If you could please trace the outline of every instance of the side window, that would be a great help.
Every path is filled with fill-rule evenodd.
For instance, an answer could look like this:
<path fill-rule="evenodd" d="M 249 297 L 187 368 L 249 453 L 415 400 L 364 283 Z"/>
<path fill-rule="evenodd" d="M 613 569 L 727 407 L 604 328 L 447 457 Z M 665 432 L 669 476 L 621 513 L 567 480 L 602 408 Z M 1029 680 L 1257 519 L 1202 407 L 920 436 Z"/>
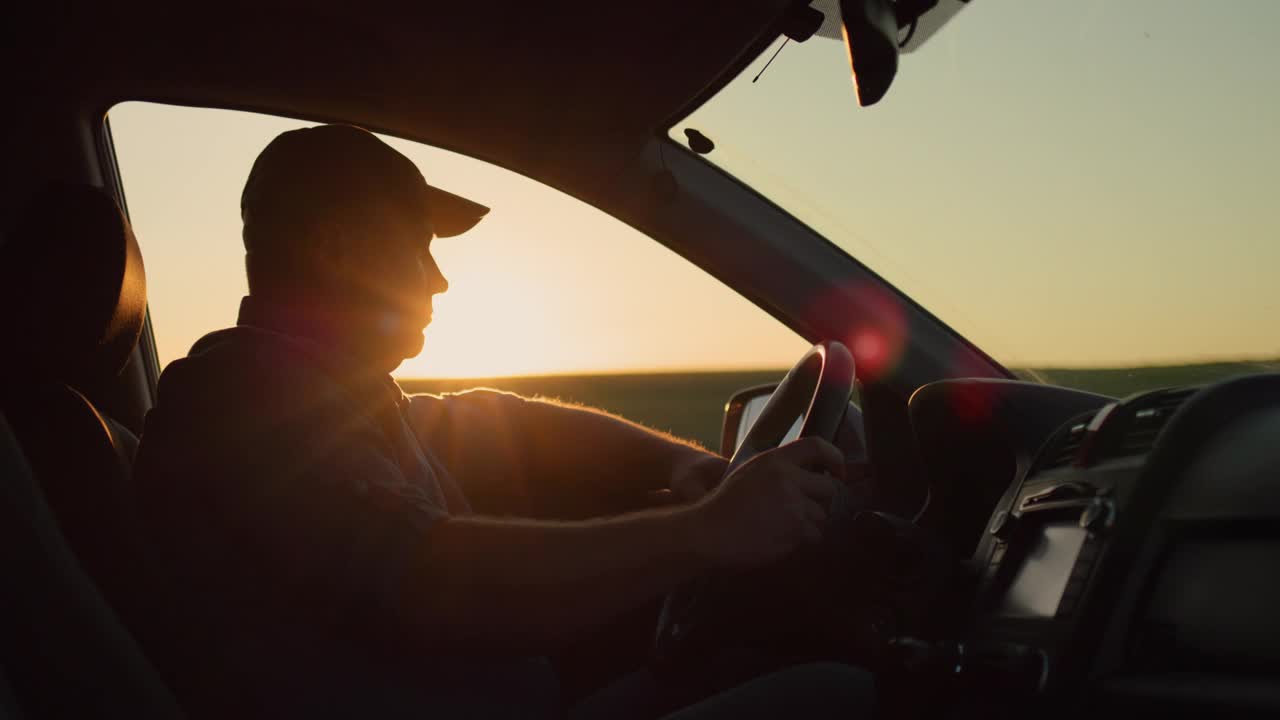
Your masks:
<path fill-rule="evenodd" d="M 492 213 L 467 235 L 433 242 L 433 251 L 451 285 L 447 293 L 437 298 L 423 353 L 400 365 L 395 375 L 408 392 L 441 392 L 484 386 L 590 404 L 716 447 L 724 402 L 735 389 L 778 379 L 808 345 L 800 337 L 729 288 L 658 243 L 603 212 L 529 178 L 474 159 L 408 141 L 384 138 L 416 163 L 428 180 L 492 206 Z M 113 107 L 109 117 L 130 211 L 147 267 L 150 308 L 161 367 L 184 354 L 202 334 L 235 324 L 239 300 L 246 293 L 238 198 L 255 156 L 276 134 L 311 123 L 258 114 L 130 102 Z"/>

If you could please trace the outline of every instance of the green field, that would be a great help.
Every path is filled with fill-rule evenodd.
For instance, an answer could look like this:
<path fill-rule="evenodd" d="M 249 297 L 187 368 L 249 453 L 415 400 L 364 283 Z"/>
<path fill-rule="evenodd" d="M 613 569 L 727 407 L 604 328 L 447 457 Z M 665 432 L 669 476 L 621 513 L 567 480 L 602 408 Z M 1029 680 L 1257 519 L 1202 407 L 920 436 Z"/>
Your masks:
<path fill-rule="evenodd" d="M 454 392 L 475 387 L 492 387 L 528 396 L 541 396 L 602 408 L 636 421 L 699 442 L 710 448 L 718 448 L 724 403 L 737 389 L 778 381 L 786 370 L 768 371 L 703 372 L 542 376 L 452 380 L 400 379 L 405 392 Z M 1280 362 L 1223 362 L 1172 366 L 1105 369 L 1041 369 L 1016 371 L 1020 376 L 1119 397 L 1138 391 L 1161 387 L 1204 383 L 1236 375 L 1280 370 Z"/>

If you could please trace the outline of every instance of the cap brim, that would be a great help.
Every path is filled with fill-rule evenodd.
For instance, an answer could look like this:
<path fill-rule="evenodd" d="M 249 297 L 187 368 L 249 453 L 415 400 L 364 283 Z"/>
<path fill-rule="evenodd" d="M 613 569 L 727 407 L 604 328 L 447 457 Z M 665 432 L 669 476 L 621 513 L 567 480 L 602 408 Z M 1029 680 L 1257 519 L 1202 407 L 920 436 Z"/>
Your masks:
<path fill-rule="evenodd" d="M 452 237 L 465 233 L 479 223 L 489 212 L 491 208 L 433 186 L 428 186 L 428 198 L 434 235 L 438 237 Z"/>

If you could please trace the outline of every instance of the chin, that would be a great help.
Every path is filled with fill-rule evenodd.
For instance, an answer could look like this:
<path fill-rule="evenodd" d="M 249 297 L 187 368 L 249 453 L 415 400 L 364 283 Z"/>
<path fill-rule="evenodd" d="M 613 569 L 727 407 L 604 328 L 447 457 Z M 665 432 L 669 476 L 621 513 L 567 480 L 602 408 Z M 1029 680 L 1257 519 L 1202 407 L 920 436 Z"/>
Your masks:
<path fill-rule="evenodd" d="M 415 357 L 421 353 L 425 344 L 425 340 L 422 331 L 419 332 L 410 337 L 404 338 L 399 354 L 401 358 L 397 362 Z"/>

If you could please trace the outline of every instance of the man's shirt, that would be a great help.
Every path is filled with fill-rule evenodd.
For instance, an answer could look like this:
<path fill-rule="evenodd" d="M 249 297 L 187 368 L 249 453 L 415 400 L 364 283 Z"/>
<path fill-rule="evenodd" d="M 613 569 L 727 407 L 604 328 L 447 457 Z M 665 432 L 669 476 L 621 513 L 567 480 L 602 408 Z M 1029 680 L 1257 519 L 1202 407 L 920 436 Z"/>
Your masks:
<path fill-rule="evenodd" d="M 406 421 L 407 399 L 389 376 L 362 376 L 340 356 L 311 341 L 273 329 L 242 325 L 201 338 L 188 357 L 171 363 L 161 377 L 156 405 L 147 418 L 135 470 L 144 533 L 154 558 L 155 602 L 141 637 L 180 695 L 211 715 L 259 711 L 367 713 L 373 698 L 449 716 L 449 709 L 524 715 L 553 704 L 554 683 L 537 662 L 458 663 L 399 633 L 397 591 L 436 523 L 449 515 L 470 513 L 469 503 L 450 474 L 417 439 Z"/>

